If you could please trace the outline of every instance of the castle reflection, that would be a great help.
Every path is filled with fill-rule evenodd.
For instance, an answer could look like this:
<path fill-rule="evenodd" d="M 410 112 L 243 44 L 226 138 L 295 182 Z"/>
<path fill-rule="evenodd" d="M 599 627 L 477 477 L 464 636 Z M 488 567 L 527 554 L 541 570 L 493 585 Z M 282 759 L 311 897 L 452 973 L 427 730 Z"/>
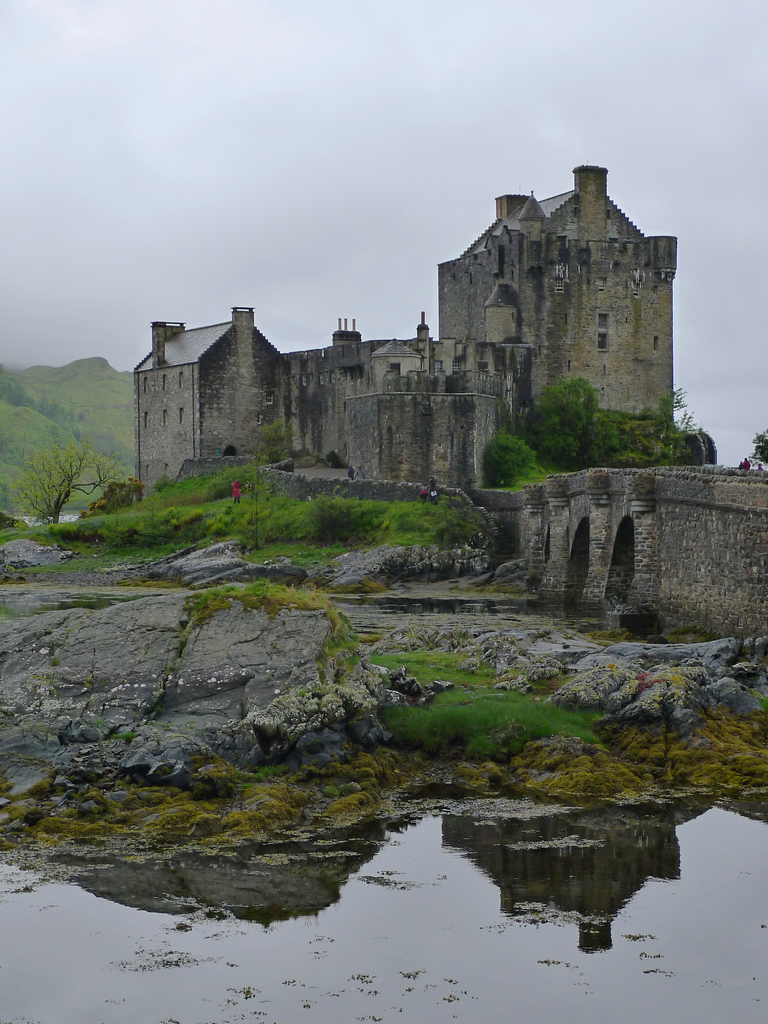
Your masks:
<path fill-rule="evenodd" d="M 596 811 L 549 815 L 529 820 L 478 820 L 464 816 L 444 816 L 442 828 L 443 845 L 468 858 L 500 888 L 502 913 L 511 917 L 543 921 L 566 915 L 579 924 L 579 948 L 589 953 L 612 948 L 611 923 L 619 912 L 649 878 L 679 879 L 680 857 L 675 825 L 698 815 L 699 810 L 660 812 L 658 807 L 646 814 L 640 811 L 613 808 Z"/>

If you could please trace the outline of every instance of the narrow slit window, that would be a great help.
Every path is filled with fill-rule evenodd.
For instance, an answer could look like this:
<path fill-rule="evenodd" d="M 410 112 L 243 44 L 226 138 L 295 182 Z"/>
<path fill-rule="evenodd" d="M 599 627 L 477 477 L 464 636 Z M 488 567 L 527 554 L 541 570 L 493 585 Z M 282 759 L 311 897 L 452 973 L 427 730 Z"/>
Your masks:
<path fill-rule="evenodd" d="M 184 416 L 184 409 L 183 407 L 179 407 L 179 425 L 183 424 Z"/>
<path fill-rule="evenodd" d="M 163 426 L 167 426 L 168 420 L 168 410 L 164 408 L 162 416 L 162 420 Z"/>

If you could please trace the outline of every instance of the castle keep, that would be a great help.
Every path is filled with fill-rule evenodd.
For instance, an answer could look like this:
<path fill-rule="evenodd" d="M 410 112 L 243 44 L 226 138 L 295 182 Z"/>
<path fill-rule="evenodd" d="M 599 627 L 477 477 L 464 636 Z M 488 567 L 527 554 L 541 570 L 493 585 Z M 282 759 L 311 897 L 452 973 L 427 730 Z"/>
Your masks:
<path fill-rule="evenodd" d="M 354 322 L 340 320 L 329 347 L 281 354 L 255 326 L 253 308 L 234 307 L 230 321 L 188 331 L 183 323 L 152 323 L 152 351 L 135 369 L 136 474 L 151 487 L 162 475 L 176 476 L 185 460 L 251 454 L 265 425 L 279 418 L 292 424 L 296 451 L 322 456 L 335 450 L 342 460 L 362 465 L 372 478 L 422 481 L 432 474 L 445 484 L 472 488 L 480 482 L 482 454 L 505 412 L 527 416 L 543 387 L 562 378 L 584 377 L 598 389 L 603 407 L 633 412 L 657 405 L 661 396 L 672 391 L 672 284 L 676 268 L 676 238 L 644 236 L 607 195 L 607 169 L 583 165 L 574 170 L 574 190 L 538 202 L 534 196 L 506 195 L 496 199 L 496 220 L 460 257 L 439 265 L 439 338 L 431 337 L 423 316 L 413 339 L 364 341 Z"/>

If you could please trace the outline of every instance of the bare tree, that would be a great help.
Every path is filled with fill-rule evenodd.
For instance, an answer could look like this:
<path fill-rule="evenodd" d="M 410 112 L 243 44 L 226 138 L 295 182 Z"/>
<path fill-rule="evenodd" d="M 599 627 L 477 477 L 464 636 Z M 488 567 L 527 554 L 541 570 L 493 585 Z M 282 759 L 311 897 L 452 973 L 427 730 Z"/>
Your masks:
<path fill-rule="evenodd" d="M 86 441 L 70 441 L 65 445 L 55 444 L 36 450 L 25 458 L 24 469 L 15 487 L 17 497 L 22 508 L 41 519 L 50 522 L 58 522 L 63 509 L 74 496 L 79 494 L 87 496 L 123 476 L 122 467 L 118 459 L 103 454 Z"/>

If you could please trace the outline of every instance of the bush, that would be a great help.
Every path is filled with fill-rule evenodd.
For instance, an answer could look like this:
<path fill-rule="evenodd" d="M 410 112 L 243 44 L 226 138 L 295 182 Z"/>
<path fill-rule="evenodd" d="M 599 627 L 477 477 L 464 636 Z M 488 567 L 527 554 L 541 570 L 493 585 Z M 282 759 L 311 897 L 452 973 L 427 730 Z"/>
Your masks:
<path fill-rule="evenodd" d="M 483 472 L 484 486 L 489 487 L 512 486 L 517 480 L 533 470 L 536 464 L 535 452 L 521 439 L 505 431 L 499 431 L 486 447 L 483 457 Z"/>
<path fill-rule="evenodd" d="M 339 468 L 341 465 L 341 460 L 339 455 L 335 450 L 331 450 L 325 457 L 325 459 L 329 467 L 334 468 Z"/>
<path fill-rule="evenodd" d="M 474 537 L 483 532 L 483 522 L 475 511 L 467 506 L 459 505 L 449 498 L 443 496 L 438 503 L 435 514 L 434 537 L 440 545 L 453 546 L 465 543 Z"/>

